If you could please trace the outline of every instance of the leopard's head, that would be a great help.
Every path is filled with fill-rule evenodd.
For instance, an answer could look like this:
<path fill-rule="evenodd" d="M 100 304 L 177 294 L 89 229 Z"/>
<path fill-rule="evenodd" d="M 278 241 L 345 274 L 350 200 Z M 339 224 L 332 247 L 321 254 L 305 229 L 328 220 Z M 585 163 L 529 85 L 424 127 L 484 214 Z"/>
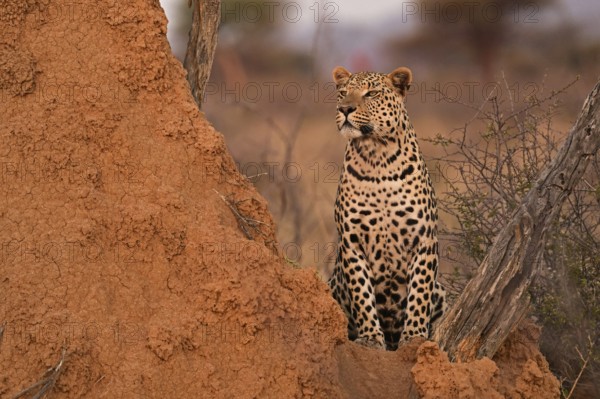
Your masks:
<path fill-rule="evenodd" d="M 388 137 L 398 135 L 401 123 L 401 119 L 405 117 L 404 106 L 404 100 L 412 80 L 412 72 L 407 67 L 401 67 L 388 74 L 365 72 L 361 72 L 354 74 L 342 67 L 336 67 L 333 71 L 333 78 L 338 89 L 336 123 L 341 134 L 348 139 L 374 138 L 380 140 Z"/>

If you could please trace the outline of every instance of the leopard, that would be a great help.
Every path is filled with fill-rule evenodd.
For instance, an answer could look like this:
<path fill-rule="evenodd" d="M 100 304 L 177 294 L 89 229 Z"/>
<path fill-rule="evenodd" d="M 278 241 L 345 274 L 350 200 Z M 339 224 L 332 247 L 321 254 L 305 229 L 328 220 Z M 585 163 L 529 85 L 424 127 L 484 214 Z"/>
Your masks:
<path fill-rule="evenodd" d="M 406 67 L 399 67 L 389 74 L 373 72 L 352 73 L 340 65 L 332 71 L 337 93 L 336 125 L 339 132 L 347 141 L 334 209 L 334 218 L 338 235 L 338 244 L 334 270 L 327 284 L 348 319 L 348 338 L 364 346 L 395 351 L 398 346 L 418 337 L 430 339 L 434 324 L 447 310 L 446 291 L 438 279 L 439 254 L 438 239 L 438 213 L 436 197 L 426 163 L 418 145 L 414 127 L 409 119 L 406 108 L 406 98 L 412 82 L 412 71 Z"/>

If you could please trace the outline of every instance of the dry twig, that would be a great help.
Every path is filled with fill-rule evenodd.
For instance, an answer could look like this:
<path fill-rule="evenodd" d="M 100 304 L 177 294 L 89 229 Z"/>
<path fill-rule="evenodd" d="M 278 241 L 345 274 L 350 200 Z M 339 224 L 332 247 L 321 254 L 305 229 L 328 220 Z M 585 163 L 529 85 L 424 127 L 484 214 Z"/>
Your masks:
<path fill-rule="evenodd" d="M 58 363 L 47 370 L 41 380 L 38 381 L 21 391 L 12 398 L 17 399 L 23 397 L 28 394 L 33 394 L 32 399 L 41 399 L 53 388 L 56 382 L 63 371 L 66 354 L 66 348 L 63 347 L 60 359 Z"/>
<path fill-rule="evenodd" d="M 594 344 L 590 337 L 588 337 L 589 343 L 588 347 L 588 351 L 585 358 L 583 356 L 577 347 L 576 350 L 582 362 L 583 362 L 580 370 L 572 386 L 566 399 L 570 399 L 575 391 L 575 390 L 580 379 L 587 366 L 589 361 L 593 354 L 593 350 Z"/>
<path fill-rule="evenodd" d="M 247 217 L 242 214 L 238 208 L 238 204 L 246 200 L 236 201 L 228 198 L 223 195 L 216 190 L 214 190 L 226 204 L 230 209 L 236 218 L 239 226 L 242 231 L 249 240 L 254 240 L 254 236 L 251 232 L 253 231 L 259 234 L 264 236 L 264 233 L 259 229 L 260 225 L 265 225 L 263 222 L 253 219 Z"/>

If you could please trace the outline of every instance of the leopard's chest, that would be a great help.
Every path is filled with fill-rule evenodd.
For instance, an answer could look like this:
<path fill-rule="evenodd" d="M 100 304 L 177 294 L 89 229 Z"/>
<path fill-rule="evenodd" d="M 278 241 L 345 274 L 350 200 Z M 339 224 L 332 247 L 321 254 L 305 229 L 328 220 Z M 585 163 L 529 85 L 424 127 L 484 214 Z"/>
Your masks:
<path fill-rule="evenodd" d="M 337 220 L 365 233 L 377 231 L 386 232 L 398 232 L 406 225 L 409 232 L 414 232 L 419 221 L 428 222 L 431 218 L 431 211 L 435 202 L 431 185 L 425 175 L 420 173 L 408 179 L 398 180 L 362 180 L 351 174 L 346 167 L 339 184 L 335 210 Z"/>

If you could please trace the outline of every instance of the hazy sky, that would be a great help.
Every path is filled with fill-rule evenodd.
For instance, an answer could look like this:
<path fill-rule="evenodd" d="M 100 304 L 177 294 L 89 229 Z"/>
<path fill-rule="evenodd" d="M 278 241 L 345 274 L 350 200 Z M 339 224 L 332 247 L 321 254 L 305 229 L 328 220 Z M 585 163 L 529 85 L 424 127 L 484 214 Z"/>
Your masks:
<path fill-rule="evenodd" d="M 291 45 L 306 48 L 310 47 L 314 35 L 317 28 L 317 21 L 324 21 L 324 30 L 337 41 L 341 41 L 337 47 L 344 48 L 352 47 L 365 48 L 371 47 L 383 37 L 389 36 L 390 30 L 397 34 L 409 28 L 409 24 L 403 22 L 403 2 L 396 0 L 372 0 L 368 2 L 361 0 L 347 0 L 339 1 L 320 0 L 300 0 L 296 1 L 279 2 L 275 1 L 271 2 L 272 6 L 258 8 L 256 2 L 248 1 L 241 4 L 238 9 L 221 10 L 242 21 L 251 21 L 257 17 L 257 12 L 261 13 L 261 21 L 269 20 L 273 15 L 285 28 L 281 33 L 281 38 Z M 182 0 L 160 0 L 169 19 L 168 36 L 175 54 L 180 56 L 185 50 L 184 36 L 174 28 L 177 24 L 177 18 L 182 18 L 181 9 Z M 350 31 L 354 33 L 350 36 L 338 38 L 336 34 Z M 227 40 L 226 33 L 222 32 L 219 40 Z"/>
<path fill-rule="evenodd" d="M 298 25 L 306 27 L 314 24 L 314 20 L 317 13 L 322 18 L 329 17 L 329 21 L 336 20 L 343 25 L 371 26 L 375 27 L 382 20 L 394 20 L 400 24 L 410 18 L 412 14 L 420 15 L 425 9 L 421 0 L 402 1 L 396 0 L 338 0 L 334 1 L 326 0 L 287 0 L 290 4 L 286 6 L 285 2 L 271 1 L 271 6 L 261 8 L 262 17 L 267 18 L 271 8 L 272 12 L 278 17 L 286 14 L 290 21 L 296 19 L 296 10 L 300 11 L 301 15 L 298 19 Z M 600 18 L 600 0 L 558 0 L 560 10 L 565 12 L 565 17 L 589 23 Z M 241 19 L 255 17 L 258 3 L 247 0 L 238 10 L 229 10 L 233 14 L 239 15 Z M 169 15 L 171 10 L 176 4 L 181 4 L 181 0 L 160 0 Z M 443 0 L 439 0 L 440 7 L 451 7 Z M 525 13 L 532 11 L 526 4 L 523 11 Z"/>
<path fill-rule="evenodd" d="M 242 21 L 250 21 L 257 17 L 264 21 L 274 16 L 287 28 L 281 32 L 281 38 L 288 44 L 306 48 L 310 46 L 319 20 L 324 22 L 324 28 L 338 49 L 352 49 L 369 52 L 386 37 L 407 34 L 419 25 L 419 18 L 428 18 L 421 0 L 402 1 L 396 0 L 338 0 L 334 1 L 324 0 L 290 0 L 286 2 L 272 1 L 269 7 L 259 7 L 257 2 L 248 1 L 242 2 L 238 9 L 224 10 Z M 600 38 L 600 0 L 558 0 L 557 7 L 553 7 L 552 12 L 542 15 L 539 11 L 534 14 L 541 24 L 551 25 L 560 21 L 568 21 L 578 24 L 586 35 L 596 38 Z M 174 18 L 182 18 L 182 0 L 160 0 L 170 21 L 168 35 L 175 53 L 185 51 L 185 37 L 180 31 L 178 42 L 173 24 Z M 441 0 L 438 4 L 442 11 L 437 11 L 443 15 L 443 8 L 453 3 Z M 520 16 L 521 20 L 531 12 L 532 8 L 524 8 Z M 218 40 L 227 40 L 223 31 L 223 36 Z"/>

